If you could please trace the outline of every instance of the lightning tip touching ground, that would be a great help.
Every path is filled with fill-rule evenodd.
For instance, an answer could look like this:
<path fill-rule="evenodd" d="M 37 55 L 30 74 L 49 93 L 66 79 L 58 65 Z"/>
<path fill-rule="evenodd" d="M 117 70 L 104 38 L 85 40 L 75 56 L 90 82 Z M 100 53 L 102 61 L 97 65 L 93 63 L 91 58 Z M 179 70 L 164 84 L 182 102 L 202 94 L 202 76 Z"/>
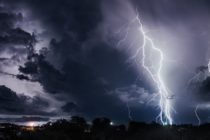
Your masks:
<path fill-rule="evenodd" d="M 197 105 L 194 111 L 195 113 L 195 115 L 198 121 L 198 125 L 202 124 L 201 123 L 201 120 L 199 116 L 197 111 L 199 107 L 199 105 Z"/>

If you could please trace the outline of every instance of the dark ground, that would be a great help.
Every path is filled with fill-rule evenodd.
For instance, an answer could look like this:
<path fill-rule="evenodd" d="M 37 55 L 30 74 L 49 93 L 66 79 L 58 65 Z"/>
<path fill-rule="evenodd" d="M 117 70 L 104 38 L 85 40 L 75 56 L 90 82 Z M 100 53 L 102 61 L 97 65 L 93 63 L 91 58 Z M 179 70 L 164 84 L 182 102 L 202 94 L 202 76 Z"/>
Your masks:
<path fill-rule="evenodd" d="M 153 123 L 149 124 L 138 122 L 129 122 L 128 126 L 122 125 L 111 125 L 111 121 L 106 118 L 97 118 L 92 121 L 92 125 L 86 123 L 85 119 L 78 117 L 72 117 L 72 119 L 68 121 L 66 120 L 59 120 L 53 123 L 50 122 L 42 126 L 38 127 L 32 127 L 20 126 L 8 123 L 0 124 L 0 140 L 210 140 L 210 124 L 204 124 L 199 126 L 187 125 L 183 125 L 163 126 L 153 122 Z"/>

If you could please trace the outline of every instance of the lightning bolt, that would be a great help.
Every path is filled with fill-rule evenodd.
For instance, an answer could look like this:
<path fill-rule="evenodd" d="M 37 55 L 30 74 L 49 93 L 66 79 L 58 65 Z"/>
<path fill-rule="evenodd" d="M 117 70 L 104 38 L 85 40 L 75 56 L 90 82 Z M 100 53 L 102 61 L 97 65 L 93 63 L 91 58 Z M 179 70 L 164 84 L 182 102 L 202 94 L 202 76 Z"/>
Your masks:
<path fill-rule="evenodd" d="M 142 34 L 143 36 L 142 53 L 143 53 L 142 64 L 143 68 L 148 72 L 152 79 L 156 84 L 158 88 L 158 92 L 160 97 L 159 104 L 160 109 L 160 113 L 158 116 L 158 117 L 162 123 L 164 125 L 168 124 L 172 125 L 173 121 L 171 115 L 171 107 L 170 100 L 167 98 L 170 96 L 169 92 L 166 87 L 161 75 L 162 68 L 163 66 L 164 56 L 162 50 L 155 46 L 153 41 L 150 37 L 146 35 L 146 33 L 143 28 L 143 26 L 140 20 L 138 15 L 137 14 L 136 18 L 139 24 L 139 30 Z M 159 53 L 160 58 L 159 62 L 159 66 L 157 69 L 157 70 L 156 74 L 153 74 L 153 73 L 150 68 L 150 67 L 147 66 L 145 62 L 146 56 L 145 48 L 147 42 L 150 43 L 153 50 Z"/>
<path fill-rule="evenodd" d="M 210 60 L 207 65 L 207 67 L 205 66 L 203 70 L 201 70 L 192 77 L 188 82 L 189 85 L 191 85 L 195 83 L 200 83 L 205 80 L 208 76 L 209 72 L 210 74 Z M 194 112 L 196 117 L 198 121 L 198 125 L 202 124 L 201 123 L 201 120 L 198 114 L 198 110 L 200 106 L 199 107 L 199 103 L 195 108 Z M 205 70 L 207 69 L 208 74 L 207 74 Z"/>
<path fill-rule="evenodd" d="M 201 123 L 200 117 L 199 116 L 197 112 L 197 111 L 199 107 L 199 105 L 197 105 L 194 111 L 195 113 L 195 115 L 198 121 L 198 125 L 202 124 Z"/>
<path fill-rule="evenodd" d="M 207 65 L 207 66 L 198 67 L 198 72 L 194 73 L 193 77 L 190 79 L 189 78 L 188 85 L 189 86 L 193 86 L 191 85 L 196 86 L 196 83 L 200 83 L 207 79 L 209 77 L 210 71 L 210 60 Z"/>
<path fill-rule="evenodd" d="M 190 80 L 189 78 L 188 85 L 188 86 L 195 85 L 197 84 L 195 83 L 199 83 L 203 81 L 207 78 L 207 75 L 202 71 L 197 72 L 199 73 L 194 74 L 194 75 Z"/>
<path fill-rule="evenodd" d="M 208 66 L 208 71 L 210 74 L 210 61 L 209 59 Z"/>
<path fill-rule="evenodd" d="M 133 120 L 131 114 L 130 105 L 129 107 L 128 101 L 126 104 L 128 112 L 128 116 L 129 120 Z"/>
<path fill-rule="evenodd" d="M 118 42 L 117 46 L 118 46 L 124 41 L 126 41 L 130 27 L 131 23 L 135 22 L 136 23 L 137 22 L 138 27 L 138 31 L 143 37 L 143 41 L 142 45 L 138 47 L 137 51 L 135 53 L 130 59 L 131 60 L 135 60 L 138 64 L 137 58 L 138 56 L 142 56 L 141 60 L 141 64 L 142 66 L 149 75 L 157 87 L 158 91 L 159 99 L 159 106 L 160 112 L 156 119 L 157 119 L 164 125 L 168 125 L 168 124 L 172 125 L 173 121 L 173 120 L 171 115 L 173 108 L 170 101 L 171 97 L 170 99 L 170 93 L 165 84 L 161 74 L 163 68 L 164 56 L 163 51 L 155 45 L 152 39 L 148 36 L 143 27 L 143 25 L 140 19 L 138 13 L 135 18 L 129 23 L 127 28 L 125 28 L 125 34 L 123 38 Z M 152 67 L 153 66 L 148 66 L 146 60 L 147 56 L 146 51 L 146 45 L 149 44 L 151 45 L 151 49 L 155 52 L 154 56 L 157 52 L 158 56 L 159 54 L 158 67 L 154 73 Z M 153 53 L 149 54 L 152 55 L 153 55 Z M 142 52 L 142 54 L 139 53 Z"/>

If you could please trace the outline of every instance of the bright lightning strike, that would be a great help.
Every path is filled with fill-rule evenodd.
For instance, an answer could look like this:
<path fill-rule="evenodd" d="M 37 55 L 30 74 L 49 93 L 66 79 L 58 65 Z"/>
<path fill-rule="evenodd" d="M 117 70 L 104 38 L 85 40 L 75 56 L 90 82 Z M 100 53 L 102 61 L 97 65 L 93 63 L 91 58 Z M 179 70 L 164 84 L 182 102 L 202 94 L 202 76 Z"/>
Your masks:
<path fill-rule="evenodd" d="M 137 15 L 134 20 L 131 21 L 131 23 L 129 23 L 127 28 L 125 29 L 126 31 L 123 39 L 120 40 L 117 45 L 118 46 L 124 41 L 125 41 L 128 35 L 128 32 L 130 28 L 132 22 L 137 22 L 138 26 L 138 31 L 143 37 L 143 42 L 141 46 L 142 47 L 139 47 L 135 53 L 131 58 L 132 59 L 137 60 L 136 58 L 140 56 L 141 54 L 142 58 L 141 60 L 142 60 L 141 64 L 143 68 L 144 68 L 151 78 L 156 85 L 158 89 L 158 94 L 160 98 L 159 101 L 159 106 L 160 112 L 157 118 L 163 125 L 168 125 L 168 124 L 172 125 L 173 121 L 171 114 L 173 109 L 170 100 L 172 99 L 170 93 L 167 88 L 165 84 L 161 74 L 163 66 L 164 59 L 164 55 L 161 49 L 156 46 L 155 45 L 153 41 L 146 33 L 144 29 L 138 14 Z M 147 54 L 146 53 L 146 45 L 149 44 L 151 45 L 151 49 L 155 52 L 154 53 L 148 55 L 153 55 L 158 54 L 159 58 L 158 63 L 158 67 L 154 73 L 151 65 L 149 67 L 146 61 Z M 142 54 L 139 53 L 142 52 Z"/>
<path fill-rule="evenodd" d="M 197 105 L 194 112 L 195 112 L 196 117 L 198 121 L 198 125 L 202 124 L 201 123 L 200 117 L 199 116 L 197 112 L 197 111 L 199 107 L 199 105 Z"/>
<path fill-rule="evenodd" d="M 142 64 L 143 68 L 147 71 L 153 80 L 156 84 L 158 88 L 158 91 L 160 98 L 159 102 L 160 112 L 159 116 L 158 116 L 163 125 L 168 124 L 172 125 L 173 121 L 171 115 L 171 106 L 169 98 L 168 100 L 169 95 L 169 91 L 168 91 L 162 78 L 161 73 L 163 65 L 164 57 L 162 50 L 158 48 L 154 45 L 154 43 L 150 37 L 146 35 L 146 33 L 143 28 L 143 26 L 140 20 L 138 14 L 136 18 L 139 24 L 139 30 L 142 34 L 143 36 L 142 53 L 143 53 Z M 159 53 L 160 58 L 159 62 L 159 66 L 157 70 L 156 74 L 153 74 L 152 72 L 145 62 L 146 62 L 145 59 L 146 58 L 145 47 L 147 42 L 150 43 L 153 50 Z"/>

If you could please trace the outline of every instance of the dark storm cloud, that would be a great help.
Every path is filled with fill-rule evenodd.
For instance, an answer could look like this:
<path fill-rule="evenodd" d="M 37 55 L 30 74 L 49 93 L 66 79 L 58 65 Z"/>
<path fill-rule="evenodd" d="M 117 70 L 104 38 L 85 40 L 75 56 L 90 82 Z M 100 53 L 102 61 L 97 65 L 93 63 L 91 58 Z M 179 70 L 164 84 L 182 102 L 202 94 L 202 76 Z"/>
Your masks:
<path fill-rule="evenodd" d="M 63 1 L 50 6 L 53 9 L 46 9 L 45 14 L 49 14 L 48 16 L 44 16 L 41 18 L 47 18 L 45 22 L 53 27 L 54 30 L 61 34 L 60 42 L 55 39 L 52 39 L 49 50 L 46 53 L 46 59 L 39 55 L 36 56 L 35 62 L 27 62 L 24 67 L 20 67 L 20 72 L 31 75 L 41 83 L 47 92 L 57 94 L 65 94 L 65 101 L 72 100 L 78 105 L 73 107 L 79 112 L 89 117 L 100 116 L 104 115 L 105 116 L 113 117 L 116 119 L 127 119 L 127 111 L 123 102 L 116 96 L 107 94 L 108 91 L 117 87 L 121 87 L 129 85 L 136 79 L 136 72 L 131 68 L 129 68 L 125 62 L 126 58 L 125 54 L 114 48 L 103 41 L 101 35 L 95 31 L 100 20 L 100 3 L 96 2 L 88 2 L 84 8 L 84 2 L 75 1 L 69 2 Z M 72 104 L 67 104 L 61 108 L 67 112 L 71 112 Z M 66 2 L 68 6 L 77 6 L 73 8 L 74 12 L 70 8 L 66 8 Z M 141 84 L 146 86 L 146 84 L 142 83 Z M 55 10 L 57 12 L 51 12 Z M 33 7 L 35 8 L 36 3 Z M 40 6 L 46 5 L 44 4 Z"/>
<path fill-rule="evenodd" d="M 50 115 L 54 114 L 50 112 L 48 113 L 42 110 L 49 106 L 48 102 L 39 97 L 33 97 L 33 98 L 23 95 L 17 95 L 15 92 L 8 88 L 4 86 L 0 86 L 0 113 L 3 114 L 11 114 L 15 115 L 19 114 L 20 115 L 24 114 L 27 115 Z"/>
<path fill-rule="evenodd" d="M 0 43 L 3 44 L 13 44 L 20 45 L 18 44 L 23 45 L 28 45 L 29 43 L 32 39 L 32 38 L 31 34 L 28 33 L 19 28 L 15 28 L 17 29 L 10 29 L 9 31 L 5 32 L 5 35 L 0 37 Z"/>
<path fill-rule="evenodd" d="M 100 8 L 101 0 L 94 0 L 90 1 L 86 0 L 70 0 L 72 1 L 66 0 L 60 0 L 62 1 L 54 0 L 44 0 L 46 1 L 38 0 L 19 0 L 18 2 L 13 0 L 10 0 L 6 2 L 14 5 L 18 3 L 20 4 L 21 3 L 26 5 L 30 7 L 34 12 L 43 22 L 49 26 L 59 34 L 61 35 L 67 33 L 73 33 L 76 37 L 80 39 L 84 39 L 87 38 L 88 32 L 92 31 L 92 30 L 102 18 Z"/>
<path fill-rule="evenodd" d="M 130 85 L 136 80 L 136 71 L 125 63 L 127 56 L 104 41 L 102 36 L 98 30 L 97 27 L 100 23 L 102 19 L 101 6 L 101 1 L 81 1 L 75 0 L 71 1 L 65 0 L 59 1 L 53 0 L 55 1 L 20 1 L 29 6 L 39 18 L 57 34 L 60 35 L 60 39 L 52 39 L 50 46 L 44 54 L 34 54 L 32 59 L 25 63 L 25 65 L 19 67 L 19 71 L 26 76 L 31 76 L 34 81 L 40 82 L 45 90 L 46 91 L 53 94 L 58 94 L 65 97 L 60 99 L 67 103 L 61 109 L 66 112 L 71 113 L 72 109 L 88 117 L 103 116 L 108 116 L 120 120 L 127 119 L 127 110 L 125 104 L 115 95 L 108 94 L 109 91 L 119 87 Z M 148 90 L 152 89 L 147 83 L 141 82 L 139 84 Z M 72 99 L 74 103 L 72 104 Z"/>
<path fill-rule="evenodd" d="M 22 15 L 21 13 L 17 14 L 15 14 L 10 12 L 6 13 L 8 12 L 4 12 L 0 11 L 0 18 L 1 22 L 0 23 L 1 33 L 2 33 L 9 30 L 14 27 L 16 22 L 22 20 Z"/>
<path fill-rule="evenodd" d="M 196 73 L 203 72 L 204 72 L 208 70 L 208 66 L 200 66 L 196 68 Z"/>
<path fill-rule="evenodd" d="M 26 116 L 21 116 L 23 117 L 0 117 L 0 122 L 7 122 L 12 123 L 10 122 L 15 123 L 19 122 L 17 123 L 24 122 L 31 122 L 35 121 L 39 122 L 42 121 L 46 122 L 50 120 L 49 118 L 43 117 L 32 117 L 28 116 L 30 117 Z"/>
<path fill-rule="evenodd" d="M 22 21 L 23 18 L 22 13 L 16 13 L 11 10 L 8 10 L 6 6 L 2 6 L 0 12 L 0 53 L 5 55 L 1 58 L 1 62 L 0 65 L 1 69 L 6 66 L 13 65 L 17 62 L 21 62 L 19 61 L 23 58 L 22 54 L 23 55 L 31 49 L 30 46 L 31 45 L 35 42 L 35 36 L 32 34 L 16 26 L 17 23 Z M 28 79 L 25 77 L 20 75 L 16 78 L 21 79 Z"/>
<path fill-rule="evenodd" d="M 210 98 L 210 77 L 208 77 L 203 81 L 202 82 L 200 88 L 200 90 L 199 90 L 201 94 L 205 96 L 206 98 L 207 96 L 209 100 Z"/>
<path fill-rule="evenodd" d="M 70 102 L 66 103 L 63 107 L 62 105 L 62 110 L 65 112 L 70 112 L 77 108 L 77 105 L 76 104 L 72 102 Z"/>
<path fill-rule="evenodd" d="M 108 94 L 109 92 L 121 87 L 127 87 L 135 82 L 138 76 L 137 71 L 124 62 L 129 58 L 126 54 L 103 40 L 103 36 L 98 29 L 103 18 L 101 8 L 101 1 L 83 1 L 77 0 L 69 1 L 65 0 L 59 1 L 36 1 L 21 1 L 22 3 L 27 4 L 42 21 L 53 30 L 56 34 L 60 35 L 60 39 L 52 39 L 50 46 L 44 55 L 35 54 L 33 61 L 29 60 L 25 65 L 19 67 L 19 71 L 26 76 L 31 76 L 36 81 L 40 82 L 47 93 L 58 94 L 65 97 L 61 99 L 67 103 L 61 109 L 66 112 L 70 113 L 74 110 L 88 117 L 103 116 L 111 117 L 119 120 L 128 119 L 127 114 L 127 110 L 125 102 L 121 101 L 117 94 Z M 150 93 L 154 93 L 154 88 L 144 80 L 144 77 L 141 77 L 143 80 L 136 83 L 138 86 L 143 88 Z M 140 113 L 136 113 L 140 120 L 149 117 L 144 115 L 143 116 L 141 111 Z M 152 115 L 150 119 L 154 119 L 156 117 Z M 72 99 L 76 106 L 71 104 Z"/>
<path fill-rule="evenodd" d="M 28 45 L 33 39 L 32 35 L 29 33 L 20 28 L 15 27 L 15 26 L 17 22 L 22 20 L 22 14 L 20 13 L 18 14 L 10 12 L 6 13 L 2 12 L 0 12 L 0 41 L 1 47 L 5 46 L 5 44 L 18 45 Z"/>
<path fill-rule="evenodd" d="M 33 53 L 30 58 L 24 65 L 19 67 L 20 76 L 19 79 L 39 82 L 43 87 L 45 91 L 53 95 L 60 95 L 59 99 L 66 103 L 59 109 L 70 114 L 75 111 L 88 117 L 105 116 L 120 120 L 124 119 L 128 119 L 126 105 L 116 94 L 107 94 L 111 91 L 118 89 L 122 89 L 121 91 L 129 94 L 133 88 L 128 87 L 133 84 L 139 76 L 137 70 L 129 66 L 125 63 L 128 58 L 126 53 L 115 48 L 115 46 L 103 38 L 100 28 L 104 18 L 101 9 L 102 0 L 44 0 L 9 0 L 5 2 L 12 5 L 26 6 L 47 26 L 46 30 L 52 30 L 59 38 L 52 39 L 46 50 L 42 50 L 41 54 Z M 149 18 L 153 25 L 158 22 L 174 24 L 175 25 L 181 23 L 185 24 L 186 21 L 193 22 L 191 19 L 195 15 L 200 15 L 201 12 L 208 13 L 209 2 L 205 0 L 199 2 L 195 0 L 191 1 L 183 0 L 170 1 L 162 0 L 158 1 L 152 0 L 132 0 L 134 7 L 140 11 L 140 15 L 144 15 L 145 19 Z M 0 43 L 26 44 L 30 42 L 32 34 L 28 33 L 22 29 L 18 28 L 13 28 L 13 24 L 22 18 L 22 14 L 1 13 L 0 29 L 6 26 L 4 33 L 0 33 Z M 38 99 L 34 98 L 28 107 L 24 108 L 27 99 L 18 96 L 13 93 L 11 97 L 14 103 L 9 103 L 5 111 L 12 110 L 20 114 L 45 114 L 37 109 L 42 109 L 42 106 L 49 106 L 40 98 Z M 154 119 L 157 113 L 154 108 L 146 107 L 135 107 L 132 107 L 136 119 L 149 121 Z M 149 92 L 148 94 L 155 92 L 155 89 L 140 75 L 141 80 L 135 83 L 138 88 Z M 202 84 L 201 89 L 205 91 L 209 91 L 209 77 Z M 133 91 L 133 95 L 128 95 L 129 99 L 141 97 L 139 92 Z M 207 67 L 200 67 L 198 71 L 205 71 Z M 20 106 L 16 107 L 15 105 L 20 103 Z M 109 1 L 113 4 L 117 4 L 115 2 Z M 193 115 L 189 113 L 184 116 Z M 1 61 L 6 61 L 3 57 Z M 4 103 L 1 108 L 5 108 Z M 38 108 L 34 110 L 30 108 Z M 200 42 L 195 45 L 200 45 Z"/>
<path fill-rule="evenodd" d="M 204 102 L 204 103 L 210 100 L 210 78 L 208 74 L 209 70 L 208 72 L 208 66 L 200 66 L 196 68 L 194 77 L 192 79 L 189 84 L 189 88 L 194 91 L 191 93 L 195 94 L 195 95 L 199 100 L 200 101 Z"/>
<path fill-rule="evenodd" d="M 39 71 L 35 73 L 32 67 L 28 67 L 31 65 L 26 65 L 19 70 L 25 74 L 30 74 L 41 83 L 46 91 L 50 93 L 57 94 L 64 93 L 69 98 L 65 98 L 66 101 L 71 100 L 72 96 L 77 104 L 77 106 L 71 103 L 66 105 L 61 108 L 67 112 L 71 112 L 72 109 L 76 109 L 78 112 L 83 113 L 89 117 L 92 117 L 96 115 L 102 116 L 103 115 L 113 117 L 120 119 L 123 118 L 127 118 L 126 111 L 124 105 L 116 96 L 106 94 L 111 89 L 117 86 L 123 86 L 129 83 L 134 81 L 136 77 L 133 71 L 128 69 L 123 68 L 127 66 L 122 60 L 120 53 L 103 44 L 100 44 L 104 46 L 97 49 L 97 47 L 90 51 L 90 52 L 85 59 L 79 60 L 75 59 L 75 57 L 81 58 L 71 51 L 68 51 L 68 49 L 61 49 L 60 47 L 66 47 L 72 44 L 67 44 L 59 46 L 53 46 L 59 49 L 54 48 L 56 52 L 52 52 L 55 56 L 58 55 L 62 56 L 60 63 L 63 64 L 60 71 L 55 69 L 52 65 L 39 55 L 37 55 L 37 61 L 33 62 L 36 66 Z M 109 59 L 111 59 L 107 62 L 107 55 Z M 71 54 L 76 55 L 72 58 Z M 119 78 L 123 81 L 118 81 Z M 65 50 L 65 54 L 63 51 Z"/>

